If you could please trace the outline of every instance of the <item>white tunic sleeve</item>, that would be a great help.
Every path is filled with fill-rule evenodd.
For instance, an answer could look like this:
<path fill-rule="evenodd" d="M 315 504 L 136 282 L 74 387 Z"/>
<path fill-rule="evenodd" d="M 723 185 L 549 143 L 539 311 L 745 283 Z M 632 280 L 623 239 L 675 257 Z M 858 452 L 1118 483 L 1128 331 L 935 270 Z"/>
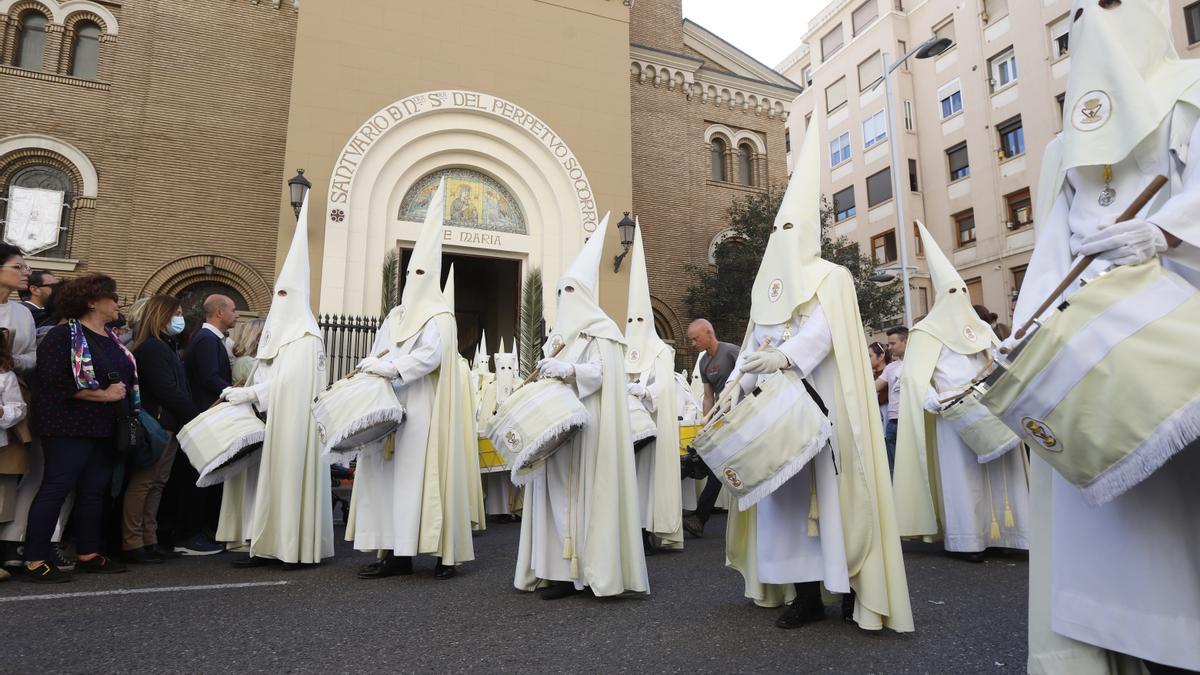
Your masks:
<path fill-rule="evenodd" d="M 2 405 L 0 416 L 0 429 L 10 429 L 26 417 L 27 410 L 26 405 L 21 394 L 18 382 L 14 372 L 0 373 L 0 401 Z"/>
<path fill-rule="evenodd" d="M 654 375 L 653 370 L 649 376 L 648 382 L 646 386 L 647 390 L 647 396 L 642 400 L 648 412 L 655 415 L 657 411 L 657 400 L 661 391 L 661 387 Z M 670 382 L 667 386 L 675 386 L 675 382 Z"/>
<path fill-rule="evenodd" d="M 269 408 L 270 402 L 270 382 L 272 378 L 273 361 L 259 361 L 256 365 L 252 375 L 253 383 L 249 388 L 255 392 L 257 399 L 256 407 L 261 411 L 265 411 Z"/>
<path fill-rule="evenodd" d="M 598 346 L 593 338 L 589 343 L 579 361 L 574 364 L 575 375 L 574 382 L 579 398 L 584 399 L 600 390 L 603 383 L 603 367 Z"/>
<path fill-rule="evenodd" d="M 402 383 L 414 382 L 431 373 L 440 366 L 442 352 L 441 337 L 435 321 L 431 319 L 424 325 L 419 333 L 411 339 L 417 340 L 412 349 L 404 353 L 393 356 L 383 357 L 393 364 L 399 373 Z"/>
<path fill-rule="evenodd" d="M 1182 189 L 1175 191 L 1170 198 L 1148 219 L 1162 229 L 1183 239 L 1185 243 L 1181 246 L 1200 246 L 1200 228 L 1196 223 L 1196 214 L 1200 212 L 1200 160 L 1187 163 L 1181 174 Z M 1189 159 L 1200 152 L 1200 123 L 1193 128 L 1189 144 Z"/>
<path fill-rule="evenodd" d="M 828 321 L 821 307 L 818 304 L 815 310 L 800 326 L 794 335 L 777 348 L 786 355 L 794 368 L 803 376 L 808 377 L 819 364 L 828 356 L 832 349 L 832 337 Z"/>

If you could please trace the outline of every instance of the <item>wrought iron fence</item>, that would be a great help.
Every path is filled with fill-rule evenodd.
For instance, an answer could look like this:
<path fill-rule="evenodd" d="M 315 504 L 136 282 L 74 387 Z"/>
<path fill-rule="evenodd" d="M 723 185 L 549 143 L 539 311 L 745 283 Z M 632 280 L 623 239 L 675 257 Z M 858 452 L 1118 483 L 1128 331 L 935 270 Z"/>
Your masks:
<path fill-rule="evenodd" d="M 380 317 L 340 315 L 321 315 L 318 322 L 322 332 L 327 360 L 327 373 L 330 384 L 349 372 L 359 360 L 368 356 L 381 321 Z"/>

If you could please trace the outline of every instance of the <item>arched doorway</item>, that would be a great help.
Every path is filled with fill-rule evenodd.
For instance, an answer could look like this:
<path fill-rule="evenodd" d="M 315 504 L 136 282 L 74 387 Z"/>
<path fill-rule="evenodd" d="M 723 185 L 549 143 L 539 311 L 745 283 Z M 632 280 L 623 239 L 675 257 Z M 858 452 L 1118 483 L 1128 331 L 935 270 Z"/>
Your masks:
<path fill-rule="evenodd" d="M 240 311 L 245 311 L 249 309 L 249 305 L 244 297 L 234 288 L 226 284 L 214 281 L 203 281 L 189 285 L 178 293 L 185 316 L 203 321 L 204 313 L 202 306 L 204 301 L 209 295 L 216 294 L 225 295 L 234 301 L 236 308 Z"/>

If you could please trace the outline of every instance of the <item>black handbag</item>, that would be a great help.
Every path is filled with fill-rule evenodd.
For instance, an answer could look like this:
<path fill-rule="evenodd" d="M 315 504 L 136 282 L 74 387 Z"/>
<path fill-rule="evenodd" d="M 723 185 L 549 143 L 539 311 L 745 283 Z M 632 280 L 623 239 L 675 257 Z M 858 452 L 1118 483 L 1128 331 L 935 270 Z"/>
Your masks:
<path fill-rule="evenodd" d="M 114 446 L 117 459 L 121 461 L 130 460 L 139 454 L 146 451 L 149 441 L 140 416 L 131 404 L 132 392 L 127 392 L 127 396 L 118 403 L 118 411 L 115 427 L 115 441 Z M 118 373 L 110 373 L 109 377 L 110 383 L 121 382 Z"/>

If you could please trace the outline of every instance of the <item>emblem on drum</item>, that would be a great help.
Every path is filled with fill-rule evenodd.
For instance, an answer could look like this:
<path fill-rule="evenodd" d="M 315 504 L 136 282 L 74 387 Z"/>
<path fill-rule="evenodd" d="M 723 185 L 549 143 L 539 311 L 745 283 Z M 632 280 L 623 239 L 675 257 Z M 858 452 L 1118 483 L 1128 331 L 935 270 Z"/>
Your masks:
<path fill-rule="evenodd" d="M 1045 449 L 1052 452 L 1062 452 L 1063 449 L 1054 435 L 1052 430 L 1042 421 L 1027 416 L 1022 419 L 1022 426 L 1034 440 L 1036 442 Z"/>
<path fill-rule="evenodd" d="M 735 469 L 730 467 L 724 470 L 724 475 L 731 487 L 739 489 L 744 485 Z"/>
<path fill-rule="evenodd" d="M 1091 131 L 1102 127 L 1110 119 L 1112 112 L 1112 103 L 1108 94 L 1099 90 L 1093 90 L 1083 94 L 1076 103 L 1071 113 L 1073 126 L 1080 131 Z"/>
<path fill-rule="evenodd" d="M 637 349 L 630 349 L 627 355 L 627 360 L 631 362 L 635 362 L 639 359 L 640 355 Z"/>
<path fill-rule="evenodd" d="M 509 429 L 504 435 L 504 440 L 509 449 L 515 452 L 520 450 L 522 443 L 520 434 L 515 429 Z"/>
<path fill-rule="evenodd" d="M 963 330 L 963 334 L 965 338 L 969 341 L 973 342 L 977 340 L 977 335 L 973 329 L 969 326 L 965 326 Z"/>
<path fill-rule="evenodd" d="M 316 426 L 320 440 L 323 444 L 325 442 L 327 437 L 327 433 L 326 429 L 323 424 L 317 422 Z"/>
<path fill-rule="evenodd" d="M 782 287 L 783 285 L 781 279 L 778 278 L 771 281 L 768 288 L 768 301 L 775 302 L 782 296 Z"/>
<path fill-rule="evenodd" d="M 325 371 L 326 367 L 326 356 L 324 352 L 321 352 L 318 356 L 317 363 L 317 367 L 319 371 Z"/>

